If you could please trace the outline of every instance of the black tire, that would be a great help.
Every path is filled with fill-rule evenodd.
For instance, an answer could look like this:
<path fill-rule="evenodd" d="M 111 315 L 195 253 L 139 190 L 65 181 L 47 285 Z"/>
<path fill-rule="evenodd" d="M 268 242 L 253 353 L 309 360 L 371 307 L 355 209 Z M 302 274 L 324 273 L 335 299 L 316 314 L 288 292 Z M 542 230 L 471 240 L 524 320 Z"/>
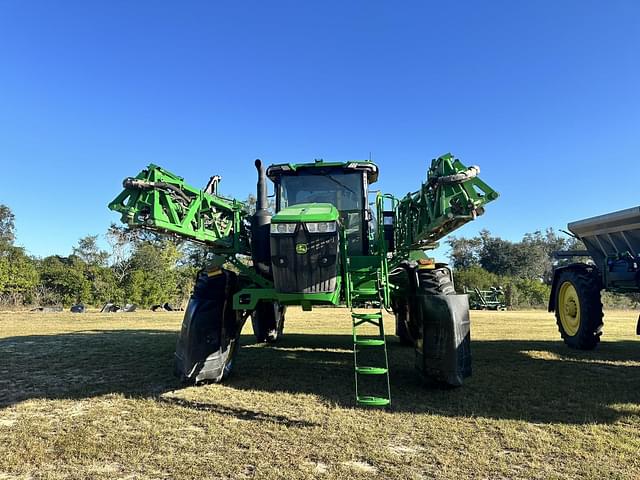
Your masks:
<path fill-rule="evenodd" d="M 452 295 L 456 293 L 455 290 L 451 270 L 447 267 L 439 267 L 441 268 L 427 269 L 417 269 L 418 282 L 417 289 L 419 293 L 429 295 Z"/>
<path fill-rule="evenodd" d="M 251 314 L 252 326 L 257 343 L 276 343 L 283 333 L 286 307 L 282 306 L 275 302 L 259 302 L 256 308 Z"/>
<path fill-rule="evenodd" d="M 422 269 L 406 266 L 407 277 L 402 279 L 402 283 L 408 292 L 407 296 L 396 298 L 392 304 L 396 322 L 396 334 L 399 338 L 401 345 L 413 346 L 419 335 L 421 322 L 421 311 L 417 304 L 416 295 L 451 295 L 456 293 L 453 283 L 451 271 L 445 264 L 438 263 L 434 269 Z"/>
<path fill-rule="evenodd" d="M 412 322 L 418 330 L 418 341 L 415 346 L 416 368 L 427 382 L 434 382 L 447 388 L 461 386 L 465 378 L 471 375 L 471 354 L 469 320 L 468 313 L 469 305 L 464 295 L 456 295 L 451 270 L 445 265 L 437 265 L 436 268 L 425 268 L 416 270 L 417 282 L 415 308 L 415 314 Z M 446 299 L 450 296 L 455 298 Z"/>
<path fill-rule="evenodd" d="M 601 301 L 601 295 L 600 280 L 595 269 L 591 268 L 568 268 L 559 273 L 554 292 L 555 300 L 555 316 L 559 331 L 565 344 L 572 348 L 584 350 L 591 350 L 599 343 L 603 325 L 603 307 Z"/>
<path fill-rule="evenodd" d="M 213 274 L 205 272 L 199 273 L 194 290 L 186 310 L 180 334 L 177 342 L 175 355 L 176 359 L 175 372 L 185 383 L 221 382 L 231 375 L 240 345 L 239 340 L 244 320 L 240 312 L 233 310 L 233 296 L 239 289 L 237 276 L 234 272 L 222 270 Z"/>

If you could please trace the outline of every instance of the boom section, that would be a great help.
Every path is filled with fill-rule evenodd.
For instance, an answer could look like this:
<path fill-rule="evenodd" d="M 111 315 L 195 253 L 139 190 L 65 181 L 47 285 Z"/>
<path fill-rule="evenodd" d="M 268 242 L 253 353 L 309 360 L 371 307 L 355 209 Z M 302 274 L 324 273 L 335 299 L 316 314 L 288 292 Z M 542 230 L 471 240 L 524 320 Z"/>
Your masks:
<path fill-rule="evenodd" d="M 121 214 L 121 221 L 130 227 L 171 234 L 199 243 L 207 244 L 220 253 L 248 252 L 246 228 L 243 221 L 247 215 L 244 203 L 204 192 L 185 183 L 184 179 L 158 166 L 151 164 L 135 177 L 128 177 L 123 182 L 124 190 L 109 204 L 109 208 Z"/>
<path fill-rule="evenodd" d="M 395 211 L 396 219 L 396 244 L 401 249 L 409 250 L 435 248 L 437 241 L 484 213 L 484 205 L 498 198 L 499 194 L 478 177 L 480 170 L 476 165 L 468 168 L 450 154 L 432 160 L 426 180 L 417 192 L 409 193 L 397 203 Z"/>

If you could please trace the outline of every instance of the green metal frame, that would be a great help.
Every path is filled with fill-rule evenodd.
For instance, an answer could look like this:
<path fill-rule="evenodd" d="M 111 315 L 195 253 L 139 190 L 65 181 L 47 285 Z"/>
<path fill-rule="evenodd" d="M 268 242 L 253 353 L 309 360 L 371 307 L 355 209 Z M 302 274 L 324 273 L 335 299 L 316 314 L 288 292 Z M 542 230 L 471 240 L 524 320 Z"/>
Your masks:
<path fill-rule="evenodd" d="M 396 212 L 396 245 L 401 256 L 411 250 L 424 250 L 437 247 L 437 241 L 463 225 L 483 214 L 485 205 L 498 198 L 498 193 L 477 177 L 478 167 L 467 168 L 449 153 L 431 161 L 427 179 L 418 191 L 408 194 L 397 203 Z"/>
<path fill-rule="evenodd" d="M 240 226 L 247 215 L 244 203 L 214 195 L 211 195 L 186 184 L 183 179 L 155 165 L 151 164 L 134 178 L 128 178 L 123 181 L 124 191 L 109 203 L 109 208 L 121 213 L 121 221 L 132 227 L 140 227 L 156 231 L 175 234 L 193 241 L 210 245 L 215 252 L 220 254 L 229 253 L 248 252 L 247 237 Z"/>
<path fill-rule="evenodd" d="M 258 288 L 252 287 L 244 288 L 234 295 L 233 300 L 233 308 L 237 310 L 254 310 L 260 301 L 276 301 L 283 305 L 301 305 L 304 310 L 310 310 L 313 305 L 332 305 L 336 306 L 340 304 L 341 294 L 341 277 L 337 278 L 336 288 L 333 292 L 321 293 L 283 293 L 277 292 L 273 286 L 266 288 Z"/>

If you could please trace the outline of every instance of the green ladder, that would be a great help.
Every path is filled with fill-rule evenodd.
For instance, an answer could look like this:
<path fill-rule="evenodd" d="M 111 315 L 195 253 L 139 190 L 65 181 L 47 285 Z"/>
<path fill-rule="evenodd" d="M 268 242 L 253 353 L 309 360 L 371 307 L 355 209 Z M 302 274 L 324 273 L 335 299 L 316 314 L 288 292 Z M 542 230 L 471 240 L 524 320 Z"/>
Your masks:
<path fill-rule="evenodd" d="M 343 251 L 346 279 L 345 285 L 347 300 L 347 305 L 351 308 L 353 341 L 355 388 L 356 403 L 360 405 L 385 407 L 391 404 L 390 384 L 386 341 L 384 332 L 382 308 L 385 304 L 384 285 L 381 277 L 385 263 L 385 258 L 378 256 L 348 256 Z M 377 328 L 376 334 L 358 335 L 365 326 L 373 326 Z M 355 311 L 368 308 L 368 312 Z M 378 310 L 372 312 L 372 307 Z M 368 390 L 365 395 L 362 390 Z"/>
<path fill-rule="evenodd" d="M 355 312 L 352 306 L 351 313 L 353 324 L 353 332 L 355 379 L 355 392 L 357 404 L 367 406 L 390 406 L 391 400 L 389 374 L 387 351 L 383 324 L 382 309 L 374 313 L 363 313 Z M 361 395 L 362 386 L 361 383 L 365 383 L 365 379 L 373 376 L 384 376 L 384 382 L 386 387 L 382 395 Z M 362 365 L 359 361 L 359 354 L 361 349 L 378 350 L 379 365 Z M 368 324 L 378 328 L 378 335 L 372 336 L 367 334 L 367 338 L 358 337 L 358 327 Z"/>

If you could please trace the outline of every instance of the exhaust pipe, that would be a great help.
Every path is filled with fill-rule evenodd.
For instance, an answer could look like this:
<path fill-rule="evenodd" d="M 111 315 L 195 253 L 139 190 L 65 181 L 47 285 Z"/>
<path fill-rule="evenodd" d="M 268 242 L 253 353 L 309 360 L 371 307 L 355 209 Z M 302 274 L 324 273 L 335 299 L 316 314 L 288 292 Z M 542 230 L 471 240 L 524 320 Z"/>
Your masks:
<path fill-rule="evenodd" d="M 267 211 L 268 207 L 268 203 L 266 181 L 266 171 L 260 159 L 256 159 L 255 164 L 258 173 L 257 192 L 256 215 L 258 215 L 260 211 L 261 213 Z"/>
<path fill-rule="evenodd" d="M 271 215 L 268 210 L 268 202 L 266 180 L 266 171 L 260 159 L 255 159 L 255 165 L 258 175 L 256 198 L 256 211 L 252 218 L 251 239 L 252 260 L 258 273 L 271 277 L 271 265 L 270 242 L 269 234 L 271 219 Z"/>

